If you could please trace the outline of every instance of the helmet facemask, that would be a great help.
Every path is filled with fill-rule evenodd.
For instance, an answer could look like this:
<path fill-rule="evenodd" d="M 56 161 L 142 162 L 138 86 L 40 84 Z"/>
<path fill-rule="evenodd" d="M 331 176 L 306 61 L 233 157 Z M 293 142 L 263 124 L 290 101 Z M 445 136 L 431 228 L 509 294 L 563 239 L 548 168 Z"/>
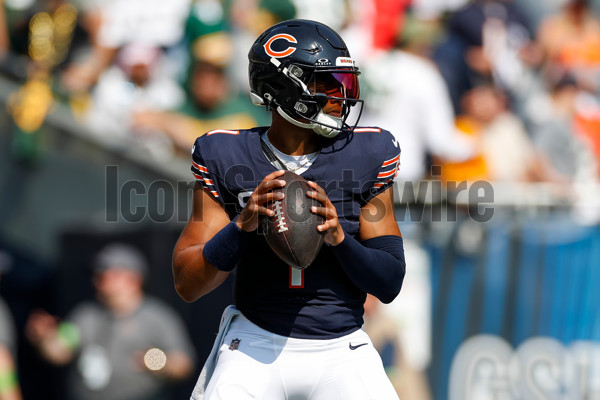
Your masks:
<path fill-rule="evenodd" d="M 312 129 L 317 133 L 326 137 L 333 137 L 339 133 L 342 129 L 351 130 L 357 125 L 362 109 L 362 100 L 359 100 L 359 93 L 358 72 L 354 70 L 348 70 L 332 69 L 330 70 L 316 70 L 313 74 L 311 81 L 309 85 L 310 97 L 316 99 L 317 106 L 319 110 L 315 118 L 309 120 L 316 124 Z"/>
<path fill-rule="evenodd" d="M 274 96 L 265 96 L 266 103 L 274 109 L 289 122 L 297 126 L 310 129 L 325 137 L 334 137 L 343 130 L 351 130 L 355 127 L 362 112 L 363 101 L 359 99 L 358 68 L 333 68 L 309 70 L 294 64 L 285 67 L 276 59 L 270 60 L 284 76 L 279 75 L 279 82 L 288 87 L 285 91 L 275 90 Z M 278 96 L 282 92 L 286 96 Z"/>

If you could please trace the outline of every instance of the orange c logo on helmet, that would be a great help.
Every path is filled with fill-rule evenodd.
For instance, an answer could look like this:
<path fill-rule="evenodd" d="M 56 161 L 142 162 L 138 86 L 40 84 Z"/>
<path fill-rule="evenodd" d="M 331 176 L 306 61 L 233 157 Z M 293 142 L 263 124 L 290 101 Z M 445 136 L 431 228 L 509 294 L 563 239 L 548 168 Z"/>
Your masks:
<path fill-rule="evenodd" d="M 278 39 L 282 39 L 286 40 L 291 43 L 297 43 L 296 38 L 288 34 L 277 34 L 269 39 L 264 46 L 265 51 L 269 56 L 277 58 L 285 57 L 290 55 L 297 49 L 294 47 L 289 47 L 284 50 L 280 51 L 276 51 L 271 48 L 273 42 Z"/>

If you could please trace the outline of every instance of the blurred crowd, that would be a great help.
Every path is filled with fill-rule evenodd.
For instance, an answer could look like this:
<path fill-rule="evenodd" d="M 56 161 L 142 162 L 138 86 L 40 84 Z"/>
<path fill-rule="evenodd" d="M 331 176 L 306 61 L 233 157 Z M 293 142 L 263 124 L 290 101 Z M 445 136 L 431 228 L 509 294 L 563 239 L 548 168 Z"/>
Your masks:
<path fill-rule="evenodd" d="M 559 195 L 569 198 L 582 192 L 570 188 L 599 181 L 600 169 L 600 20 L 590 0 L 552 0 L 541 15 L 512 0 L 143 0 L 0 0 L 0 72 L 19 83 L 19 88 L 10 95 L 7 108 L 14 122 L 14 142 L 28 157 L 35 157 L 35 135 L 41 135 L 45 118 L 55 110 L 57 101 L 65 105 L 85 132 L 113 148 L 141 150 L 158 163 L 177 157 L 187 158 L 195 137 L 213 129 L 241 129 L 270 123 L 270 113 L 250 102 L 247 79 L 247 52 L 257 35 L 276 22 L 293 18 L 319 19 L 341 33 L 361 70 L 361 96 L 366 100 L 361 125 L 376 125 L 391 130 L 403 149 L 399 182 L 438 179 L 445 183 L 482 180 L 498 183 L 550 182 L 560 188 Z M 52 316 L 41 312 L 33 314 L 27 328 L 28 339 L 50 363 L 62 365 L 79 356 L 80 386 L 102 387 L 107 384 L 106 359 L 123 357 L 118 348 L 119 329 L 131 329 L 119 315 L 122 300 L 111 290 L 129 294 L 137 309 L 151 309 L 144 315 L 152 321 L 157 308 L 160 319 L 174 319 L 170 326 L 178 331 L 163 333 L 164 340 L 178 335 L 179 340 L 156 344 L 172 360 L 180 360 L 173 370 L 161 368 L 154 375 L 176 379 L 188 375 L 194 360 L 180 355 L 192 353 L 178 320 L 162 305 L 146 301 L 141 290 L 143 267 L 130 257 L 117 274 L 105 265 L 96 270 L 94 283 L 103 307 L 76 309 L 63 325 Z M 14 367 L 14 335 L 7 322 L 0 322 L 0 400 L 21 398 Z M 368 318 L 377 308 L 376 304 L 367 309 L 367 322 L 392 375 L 407 370 L 393 326 Z M 85 348 L 87 338 L 83 334 L 95 320 L 105 321 L 113 333 L 102 338 L 113 345 L 110 355 L 97 348 Z M 424 382 L 416 393 L 402 398 L 427 399 Z M 146 372 L 143 357 L 136 351 L 136 370 Z M 0 320 L 8 320 L 8 312 L 0 302 Z M 137 387 L 155 389 L 152 380 Z M 135 328 L 149 334 L 144 321 Z M 413 382 L 423 382 L 423 377 L 415 373 Z"/>
<path fill-rule="evenodd" d="M 361 82 L 366 105 L 362 124 L 383 126 L 395 133 L 403 149 L 400 180 L 440 179 L 444 181 L 545 182 L 564 184 L 597 181 L 600 152 L 600 106 L 599 101 L 600 21 L 589 0 L 556 0 L 537 15 L 514 0 L 312 0 L 176 0 L 169 2 L 130 0 L 50 0 L 38 1 L 4 0 L 0 16 L 0 50 L 6 66 L 16 55 L 28 58 L 22 89 L 10 96 L 9 109 L 19 130 L 34 131 L 39 128 L 57 98 L 68 104 L 75 118 L 100 140 L 114 147 L 138 147 L 160 161 L 187 155 L 194 137 L 214 128 L 246 128 L 270 123 L 270 114 L 248 101 L 246 52 L 257 35 L 273 23 L 292 18 L 316 19 L 341 32 L 362 71 Z M 430 165 L 442 165 L 441 176 L 431 176 Z"/>

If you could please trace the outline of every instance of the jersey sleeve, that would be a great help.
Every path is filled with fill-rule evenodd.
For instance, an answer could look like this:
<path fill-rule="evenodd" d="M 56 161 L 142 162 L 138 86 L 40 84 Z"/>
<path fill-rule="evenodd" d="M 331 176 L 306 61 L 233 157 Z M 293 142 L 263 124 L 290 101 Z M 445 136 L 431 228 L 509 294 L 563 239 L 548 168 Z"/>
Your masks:
<path fill-rule="evenodd" d="M 222 202 L 222 197 L 220 194 L 220 190 L 218 186 L 217 177 L 218 175 L 217 166 L 210 162 L 210 160 L 206 159 L 203 154 L 207 143 L 205 143 L 208 137 L 206 135 L 197 138 L 192 149 L 192 161 L 191 170 L 194 177 L 201 187 L 215 198 Z"/>
<path fill-rule="evenodd" d="M 368 197 L 367 202 L 393 185 L 395 179 L 399 172 L 401 149 L 395 137 L 389 131 L 382 130 L 381 135 L 382 135 L 380 143 L 382 156 L 379 161 L 379 167 Z"/>

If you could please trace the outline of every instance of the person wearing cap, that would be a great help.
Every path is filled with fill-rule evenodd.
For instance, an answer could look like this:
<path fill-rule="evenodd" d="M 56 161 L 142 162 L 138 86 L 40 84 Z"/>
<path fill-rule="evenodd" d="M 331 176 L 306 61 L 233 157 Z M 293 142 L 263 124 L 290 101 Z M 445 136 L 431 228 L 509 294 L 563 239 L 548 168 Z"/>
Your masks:
<path fill-rule="evenodd" d="M 149 150 L 152 156 L 170 156 L 172 152 L 168 139 L 162 133 L 152 130 L 134 131 L 134 114 L 138 112 L 169 110 L 181 106 L 185 100 L 185 92 L 181 87 L 173 73 L 169 72 L 169 57 L 164 49 L 144 43 L 130 43 L 119 50 L 113 64 L 103 72 L 91 93 L 89 105 L 80 116 L 83 123 L 92 133 L 107 140 L 110 145 L 120 147 L 134 142 L 140 147 Z M 138 137 L 135 133 L 143 135 Z"/>
<path fill-rule="evenodd" d="M 17 375 L 15 362 L 16 356 L 16 335 L 11 313 L 7 305 L 0 296 L 0 400 L 19 400 L 22 398 Z M 3 272 L 7 271 L 10 266 L 10 256 L 6 253 L 0 250 L 0 279 Z"/>
<path fill-rule="evenodd" d="M 97 399 L 155 399 L 165 395 L 168 383 L 186 378 L 193 371 L 193 348 L 183 323 L 174 311 L 161 301 L 143 293 L 143 282 L 148 270 L 145 258 L 136 248 L 120 243 L 115 243 L 107 246 L 98 253 L 93 264 L 93 281 L 98 301 L 77 306 L 63 322 L 43 311 L 37 311 L 31 315 L 26 327 L 26 335 L 45 359 L 55 365 L 71 364 L 67 388 L 72 399 L 92 400 Z"/>
<path fill-rule="evenodd" d="M 250 127 L 268 124 L 270 117 L 267 112 L 252 105 L 247 99 L 247 94 L 242 92 L 232 82 L 229 70 L 233 52 L 233 44 L 231 35 L 223 30 L 202 35 L 193 40 L 190 49 L 192 59 L 186 84 L 187 98 L 181 105 L 170 110 L 149 109 L 133 112 L 133 130 L 139 133 L 159 131 L 168 136 L 179 153 L 187 155 L 189 151 L 189 143 L 197 137 L 198 132 L 205 132 L 224 126 Z"/>

